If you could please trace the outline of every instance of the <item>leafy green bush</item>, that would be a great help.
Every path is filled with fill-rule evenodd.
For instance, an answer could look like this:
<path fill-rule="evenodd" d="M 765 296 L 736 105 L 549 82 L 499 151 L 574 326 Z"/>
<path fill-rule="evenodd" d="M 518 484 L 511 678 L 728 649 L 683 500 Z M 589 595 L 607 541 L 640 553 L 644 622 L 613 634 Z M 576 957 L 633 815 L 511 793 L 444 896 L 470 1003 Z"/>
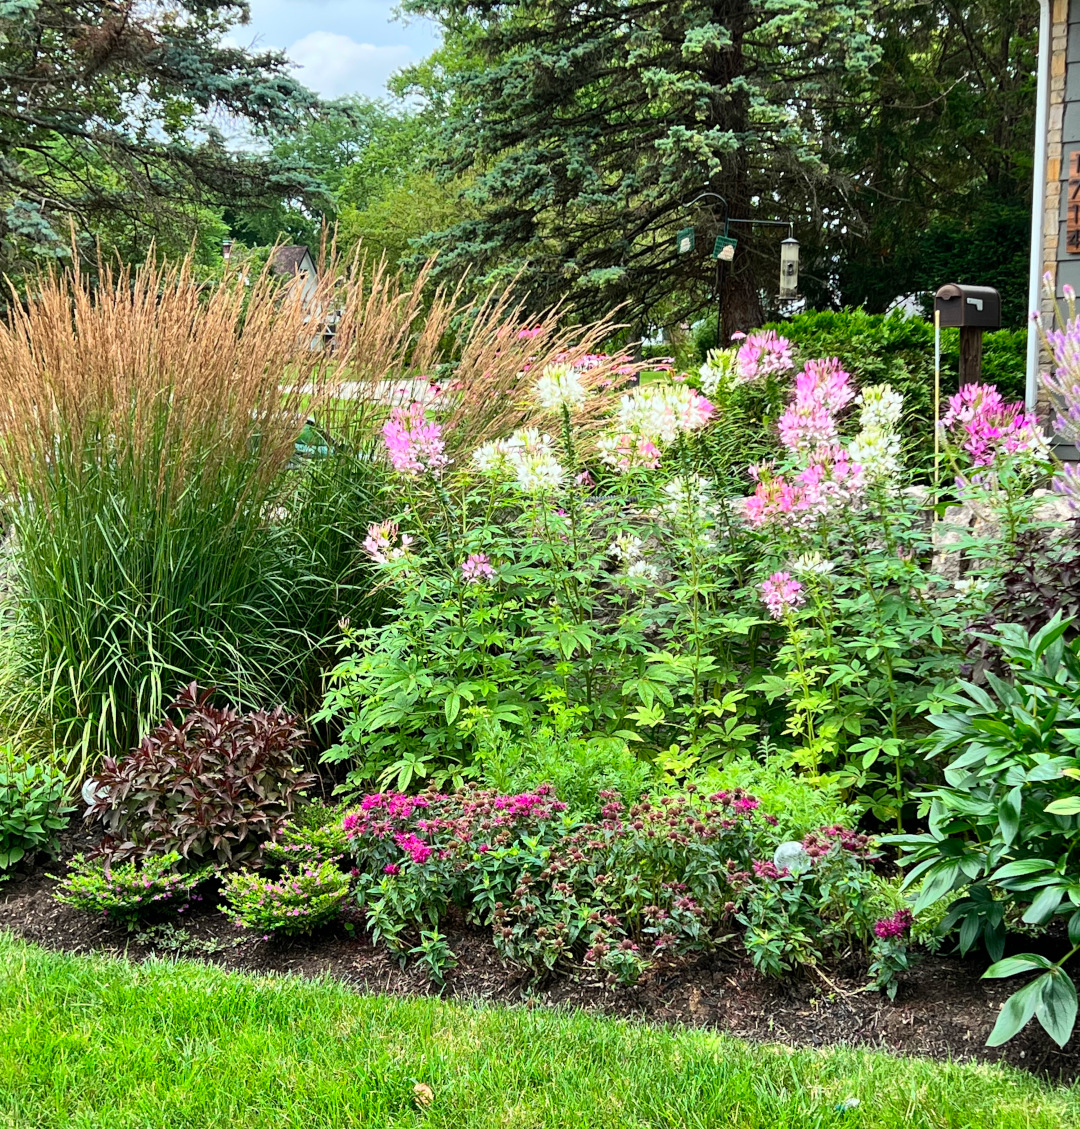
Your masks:
<path fill-rule="evenodd" d="M 66 800 L 67 781 L 63 773 L 50 760 L 34 759 L 5 745 L 0 747 L 0 872 L 10 868 L 27 856 L 40 851 L 55 851 L 57 834 L 67 824 L 66 816 L 73 808 Z"/>
<path fill-rule="evenodd" d="M 810 358 L 837 357 L 860 386 L 887 383 L 903 395 L 906 409 L 901 433 L 920 461 L 925 461 L 933 446 L 934 331 L 932 322 L 895 311 L 887 315 L 870 314 L 861 308 L 838 311 L 809 311 L 782 322 L 767 323 L 762 329 L 775 331 L 791 341 L 798 368 Z M 1002 330 L 983 334 L 983 381 L 996 385 L 1006 401 L 1023 400 L 1025 395 L 1027 330 Z M 775 439 L 754 423 L 758 404 L 750 402 L 728 434 L 732 441 L 741 430 L 745 446 L 738 460 L 744 463 L 758 461 L 762 456 L 762 440 L 769 440 L 775 450 Z M 942 330 L 941 386 L 943 399 L 957 389 L 959 365 L 959 330 Z M 695 339 L 698 365 L 715 345 L 715 329 L 707 319 Z M 775 420 L 776 412 L 759 414 L 756 419 Z"/>
<path fill-rule="evenodd" d="M 544 723 L 518 734 L 496 727 L 480 741 L 477 754 L 480 778 L 485 786 L 504 793 L 533 791 L 545 784 L 553 786 L 556 794 L 574 814 L 583 818 L 596 818 L 604 804 L 600 794 L 610 790 L 635 799 L 648 790 L 657 777 L 651 763 L 635 755 L 624 738 L 600 734 L 586 737 L 578 731 L 572 711 L 555 709 Z"/>
<path fill-rule="evenodd" d="M 298 720 L 280 708 L 242 713 L 209 704 L 213 690 L 201 690 L 192 682 L 170 707 L 186 711 L 179 726 L 169 718 L 143 739 L 138 748 L 119 762 L 107 756 L 95 778 L 96 796 L 87 817 L 103 825 L 106 833 L 101 849 L 115 860 L 177 851 L 185 860 L 198 861 L 212 858 L 223 867 L 257 856 L 264 842 L 281 834 L 300 794 L 311 786 L 315 778 L 300 769 L 296 758 L 308 739 Z"/>
<path fill-rule="evenodd" d="M 348 894 L 351 878 L 330 860 L 316 867 L 307 866 L 295 871 L 287 871 L 274 880 L 246 871 L 238 871 L 226 877 L 222 888 L 226 903 L 220 908 L 238 925 L 269 934 L 295 935 L 308 933 L 334 919 L 338 914 Z"/>
<path fill-rule="evenodd" d="M 189 870 L 182 869 L 184 860 L 175 851 L 114 865 L 106 859 L 87 860 L 79 854 L 70 860 L 68 872 L 52 895 L 59 901 L 86 911 L 95 912 L 132 925 L 139 919 L 164 911 L 183 913 L 192 901 L 201 900 L 195 891 L 214 876 L 214 868 L 210 866 Z"/>
<path fill-rule="evenodd" d="M 801 839 L 821 826 L 830 825 L 856 826 L 857 814 L 842 801 L 842 786 L 828 778 L 810 778 L 795 771 L 788 758 L 774 751 L 760 759 L 744 755 L 721 765 L 710 767 L 696 777 L 695 782 L 704 793 L 741 789 L 758 797 L 766 811 L 774 814 L 777 820 L 775 834 L 777 841 Z"/>
<path fill-rule="evenodd" d="M 327 861 L 336 861 L 348 852 L 348 842 L 341 824 L 344 809 L 316 801 L 300 805 L 289 821 L 274 839 L 264 845 L 262 856 L 268 863 L 298 866 L 316 867 Z"/>
<path fill-rule="evenodd" d="M 929 832 L 891 838 L 907 855 L 908 883 L 920 882 L 915 912 L 948 898 L 951 902 L 941 928 L 957 930 L 962 954 L 980 942 L 996 962 L 985 975 L 999 978 L 1034 971 L 1040 973 L 1006 1003 L 989 1040 L 990 1045 L 1003 1044 L 1035 1016 L 1060 1046 L 1070 1038 L 1076 1015 L 1076 988 L 1063 966 L 1080 950 L 1080 891 L 1073 855 L 1080 842 L 1080 641 L 1064 642 L 1069 621 L 1057 616 L 1031 638 L 1017 625 L 1000 625 L 995 635 L 1014 678 L 1010 683 L 988 671 L 986 688 L 967 683 L 960 691 L 945 698 L 946 711 L 931 718 L 938 731 L 931 745 L 931 756 L 951 755 L 943 785 L 929 792 Z M 1057 916 L 1065 924 L 1070 948 L 1056 962 L 1034 953 L 1002 959 L 1011 915 L 1032 928 L 1045 926 Z"/>

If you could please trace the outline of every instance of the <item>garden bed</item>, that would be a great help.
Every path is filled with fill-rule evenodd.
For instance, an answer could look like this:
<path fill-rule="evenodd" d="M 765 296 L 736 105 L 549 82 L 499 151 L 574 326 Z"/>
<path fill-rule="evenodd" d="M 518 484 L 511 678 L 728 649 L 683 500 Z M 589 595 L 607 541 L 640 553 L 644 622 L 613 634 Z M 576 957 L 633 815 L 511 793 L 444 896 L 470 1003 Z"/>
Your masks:
<path fill-rule="evenodd" d="M 603 1014 L 717 1029 L 753 1041 L 808 1047 L 839 1045 L 880 1048 L 906 1055 L 1006 1063 L 1053 1079 L 1080 1079 L 1080 1040 L 1074 1039 L 1061 1051 L 1035 1023 L 999 1049 L 984 1046 L 1000 1007 L 1016 985 L 979 979 L 988 962 L 940 955 L 924 957 L 902 981 L 894 1003 L 878 992 L 865 991 L 866 969 L 860 965 L 807 972 L 774 982 L 756 973 L 738 944 L 696 957 L 662 959 L 635 987 L 609 986 L 602 975 L 588 969 L 556 976 L 538 987 L 503 962 L 492 944 L 490 930 L 469 929 L 459 920 L 449 920 L 445 929 L 459 964 L 448 972 L 442 995 L 462 999 L 581 1008 Z M 333 977 L 360 991 L 404 996 L 438 994 L 420 966 L 402 967 L 384 946 L 374 946 L 365 932 L 362 913 L 350 907 L 341 922 L 308 938 L 268 940 L 233 926 L 209 897 L 173 926 L 143 936 L 56 902 L 50 894 L 63 864 L 55 861 L 16 875 L 0 888 L 0 929 L 52 950 L 75 953 L 99 952 L 140 961 L 154 955 L 199 958 L 232 970 Z M 86 843 L 65 835 L 65 855 Z"/>

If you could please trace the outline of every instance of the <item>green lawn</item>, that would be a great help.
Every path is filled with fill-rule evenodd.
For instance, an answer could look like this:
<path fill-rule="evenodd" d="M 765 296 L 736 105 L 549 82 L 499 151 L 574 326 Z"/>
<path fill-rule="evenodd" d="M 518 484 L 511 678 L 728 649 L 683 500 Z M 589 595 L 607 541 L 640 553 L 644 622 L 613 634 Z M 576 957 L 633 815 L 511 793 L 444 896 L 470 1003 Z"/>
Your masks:
<path fill-rule="evenodd" d="M 768 1129 L 964 1127 L 1074 1127 L 1080 1124 L 1080 1089 L 1045 1087 L 1010 1070 L 910 1060 L 844 1050 L 815 1052 L 753 1046 L 707 1032 L 673 1031 L 544 1010 L 478 1008 L 426 999 L 409 1001 L 359 996 L 334 983 L 229 974 L 193 963 L 130 965 L 109 959 L 56 956 L 0 934 L 0 1126 L 30 1129 L 65 1125 L 82 1129 L 257 1129 L 410 1126 L 452 1127 L 721 1126 Z M 414 1085 L 429 1085 L 434 1099 L 426 1110 L 416 1105 Z M 861 1104 L 845 1113 L 834 1108 L 851 1097 Z"/>

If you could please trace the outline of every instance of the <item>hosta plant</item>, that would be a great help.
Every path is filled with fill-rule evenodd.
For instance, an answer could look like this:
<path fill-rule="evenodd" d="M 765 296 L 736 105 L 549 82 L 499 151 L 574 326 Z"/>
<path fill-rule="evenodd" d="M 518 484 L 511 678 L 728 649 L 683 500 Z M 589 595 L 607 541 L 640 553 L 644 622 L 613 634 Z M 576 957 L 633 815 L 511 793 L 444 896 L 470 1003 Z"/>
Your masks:
<path fill-rule="evenodd" d="M 1018 625 L 999 625 L 993 637 L 1013 677 L 1009 682 L 988 671 L 986 688 L 970 684 L 946 698 L 946 711 L 932 718 L 937 728 L 930 756 L 951 758 L 944 769 L 945 784 L 926 793 L 930 826 L 926 834 L 891 837 L 906 854 L 909 883 L 920 883 L 915 912 L 946 898 L 952 901 L 941 927 L 958 931 L 961 953 L 980 942 L 995 962 L 985 975 L 995 978 L 1036 971 L 1038 975 L 1007 1001 L 989 1039 L 990 1046 L 1006 1042 L 1034 1016 L 1057 1042 L 1063 1046 L 1073 1030 L 1077 1008 L 1076 990 L 1065 966 L 1080 949 L 1080 873 L 1075 852 L 1080 845 L 1080 641 L 1065 641 L 1071 622 L 1058 615 L 1031 637 Z M 1044 928 L 1057 918 L 1064 925 L 1069 944 L 1056 961 L 1032 952 L 1002 959 L 1010 924 Z"/>
<path fill-rule="evenodd" d="M 0 872 L 13 867 L 25 857 L 39 851 L 55 850 L 57 833 L 65 826 L 71 807 L 66 801 L 67 779 L 49 760 L 34 760 L 13 750 L 9 745 L 0 748 Z"/>
<path fill-rule="evenodd" d="M 103 852 L 115 860 L 175 851 L 189 862 L 213 861 L 225 867 L 257 856 L 263 843 L 281 834 L 300 795 L 313 784 L 314 776 L 302 770 L 296 759 L 307 741 L 299 720 L 280 708 L 247 712 L 211 705 L 212 690 L 201 690 L 193 683 L 181 692 L 171 708 L 185 711 L 179 725 L 168 719 L 144 738 L 138 747 L 124 759 L 105 758 L 95 780 L 97 797 L 86 817 L 104 828 Z"/>

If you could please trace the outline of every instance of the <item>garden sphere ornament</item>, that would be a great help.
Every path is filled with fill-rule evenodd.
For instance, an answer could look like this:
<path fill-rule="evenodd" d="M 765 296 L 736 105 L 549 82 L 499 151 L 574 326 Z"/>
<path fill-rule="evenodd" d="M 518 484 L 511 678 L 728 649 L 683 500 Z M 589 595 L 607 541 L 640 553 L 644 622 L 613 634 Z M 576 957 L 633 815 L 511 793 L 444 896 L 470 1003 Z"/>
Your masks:
<path fill-rule="evenodd" d="M 786 841 L 778 846 L 774 852 L 773 863 L 779 870 L 786 870 L 790 873 L 795 874 L 807 869 L 811 863 L 810 856 L 800 841 Z"/>

